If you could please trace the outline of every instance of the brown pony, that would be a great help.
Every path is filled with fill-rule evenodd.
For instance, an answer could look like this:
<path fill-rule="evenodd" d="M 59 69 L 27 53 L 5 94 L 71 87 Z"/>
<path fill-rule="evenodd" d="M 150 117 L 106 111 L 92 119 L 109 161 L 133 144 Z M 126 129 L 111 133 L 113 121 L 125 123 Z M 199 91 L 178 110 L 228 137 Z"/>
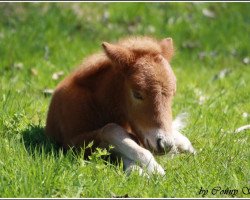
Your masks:
<path fill-rule="evenodd" d="M 46 126 L 46 134 L 52 138 L 64 148 L 74 147 L 79 148 L 93 141 L 95 147 L 105 148 L 110 145 L 114 146 L 114 152 L 123 159 L 125 169 L 131 171 L 136 166 L 142 172 L 141 167 L 145 167 L 148 173 L 156 172 L 164 175 L 165 173 L 163 169 L 155 160 L 151 152 L 159 154 L 167 153 L 172 149 L 176 149 L 194 152 L 192 145 L 187 138 L 178 132 L 179 125 L 178 120 L 173 124 L 172 119 L 171 103 L 176 90 L 176 78 L 169 63 L 174 53 L 173 43 L 171 38 L 167 38 L 159 41 L 149 37 L 133 37 L 122 40 L 116 44 L 112 44 L 105 42 L 102 45 L 105 53 L 96 54 L 87 59 L 79 68 L 61 82 L 57 87 L 53 95 L 49 109 Z"/>

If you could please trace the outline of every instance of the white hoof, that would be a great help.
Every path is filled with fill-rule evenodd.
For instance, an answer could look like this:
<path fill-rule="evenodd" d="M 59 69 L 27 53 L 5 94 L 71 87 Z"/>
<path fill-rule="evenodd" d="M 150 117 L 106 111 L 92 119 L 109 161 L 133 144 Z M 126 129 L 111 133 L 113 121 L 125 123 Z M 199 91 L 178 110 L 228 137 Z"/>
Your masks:
<path fill-rule="evenodd" d="M 181 129 L 183 129 L 185 126 L 186 122 L 185 122 L 187 118 L 188 114 L 187 113 L 183 113 L 179 115 L 178 115 L 174 121 L 173 122 L 173 133 L 174 141 L 176 148 L 177 151 L 175 152 L 183 152 L 195 154 L 196 152 L 196 151 L 193 147 L 191 143 L 187 137 L 180 133 Z"/>
<path fill-rule="evenodd" d="M 149 163 L 146 167 L 147 170 L 149 174 L 158 174 L 164 176 L 165 174 L 165 170 L 161 167 L 162 166 L 158 164 L 153 157 L 152 158 Z"/>

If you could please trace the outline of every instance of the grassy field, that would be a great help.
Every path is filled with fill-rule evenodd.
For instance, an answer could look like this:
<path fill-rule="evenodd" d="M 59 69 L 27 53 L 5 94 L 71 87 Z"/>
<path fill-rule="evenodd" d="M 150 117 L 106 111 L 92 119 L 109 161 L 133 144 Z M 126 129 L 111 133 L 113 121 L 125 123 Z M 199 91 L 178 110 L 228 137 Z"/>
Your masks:
<path fill-rule="evenodd" d="M 0 3 L 0 170 L 0 197 L 112 197 L 116 196 L 147 197 L 250 197 L 250 194 L 244 194 L 250 186 L 250 143 L 249 130 L 235 133 L 235 129 L 250 123 L 250 3 L 245 3 Z M 183 133 L 189 137 L 198 152 L 196 156 L 186 155 L 178 155 L 173 158 L 164 155 L 156 158 L 167 171 L 167 177 L 154 176 L 150 179 L 133 174 L 129 177 L 124 174 L 121 166 L 115 166 L 100 159 L 100 153 L 94 153 L 91 162 L 84 161 L 81 154 L 75 154 L 71 151 L 64 153 L 44 138 L 43 132 L 50 96 L 44 94 L 44 89 L 52 89 L 89 54 L 100 50 L 102 40 L 111 42 L 128 35 L 151 35 L 158 38 L 173 37 L 177 50 L 172 65 L 178 80 L 177 93 L 173 106 L 174 116 L 183 111 L 189 112 L 189 122 Z M 227 189 L 236 191 L 230 194 L 225 194 Z M 216 186 L 221 188 L 217 193 L 213 193 Z M 62 71 L 61 76 L 55 77 Z"/>

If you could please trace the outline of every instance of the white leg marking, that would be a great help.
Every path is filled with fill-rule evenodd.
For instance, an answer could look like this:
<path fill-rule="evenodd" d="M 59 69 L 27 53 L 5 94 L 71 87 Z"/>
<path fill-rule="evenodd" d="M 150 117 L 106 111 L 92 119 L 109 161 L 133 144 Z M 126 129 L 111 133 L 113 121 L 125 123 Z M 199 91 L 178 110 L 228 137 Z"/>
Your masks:
<path fill-rule="evenodd" d="M 173 133 L 175 145 L 177 149 L 177 151 L 184 152 L 188 152 L 193 154 L 197 153 L 196 152 L 191 143 L 187 137 L 180 133 L 181 129 L 183 129 L 185 127 L 186 123 L 185 121 L 187 117 L 187 113 L 183 113 L 179 115 L 178 115 L 174 121 L 173 122 Z"/>
<path fill-rule="evenodd" d="M 127 175 L 129 175 L 133 172 L 136 171 L 138 172 L 140 176 L 148 176 L 143 170 L 140 166 L 139 166 L 133 161 L 125 157 L 123 157 L 123 163 L 124 171 L 125 171 Z"/>
<path fill-rule="evenodd" d="M 133 141 L 125 130 L 121 127 L 116 124 L 107 124 L 103 129 L 102 136 L 104 143 L 105 141 L 105 146 L 109 145 L 113 145 L 114 147 L 114 151 L 119 154 L 122 158 L 128 159 L 134 162 L 134 163 L 138 163 L 142 168 L 146 168 L 146 169 L 149 174 L 156 173 L 163 175 L 165 175 L 165 171 L 164 170 L 156 161 L 150 151 L 147 150 L 140 146 L 134 141 Z"/>

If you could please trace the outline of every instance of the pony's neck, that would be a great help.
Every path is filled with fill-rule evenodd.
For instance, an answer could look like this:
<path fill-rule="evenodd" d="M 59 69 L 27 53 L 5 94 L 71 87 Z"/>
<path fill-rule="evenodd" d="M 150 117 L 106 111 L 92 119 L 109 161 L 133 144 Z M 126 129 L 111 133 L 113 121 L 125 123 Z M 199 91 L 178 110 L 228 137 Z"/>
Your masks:
<path fill-rule="evenodd" d="M 122 73 L 116 70 L 112 69 L 112 71 L 110 74 L 105 80 L 107 80 L 105 83 L 105 89 L 103 90 L 105 98 L 106 98 L 116 106 L 122 104 L 124 105 L 125 96 L 125 88 L 124 86 L 125 78 L 122 74 Z"/>
<path fill-rule="evenodd" d="M 118 119 L 117 124 L 118 122 L 119 121 L 125 121 L 126 111 L 125 104 L 126 106 L 125 97 L 125 89 L 124 85 L 125 81 L 125 77 L 122 74 L 122 73 L 116 70 L 115 69 L 116 66 L 112 66 L 112 69 L 103 80 L 103 87 L 99 88 L 99 91 L 103 94 L 99 95 L 103 98 L 101 103 L 105 103 L 105 107 L 108 109 L 105 109 L 109 114 L 111 118 Z"/>

